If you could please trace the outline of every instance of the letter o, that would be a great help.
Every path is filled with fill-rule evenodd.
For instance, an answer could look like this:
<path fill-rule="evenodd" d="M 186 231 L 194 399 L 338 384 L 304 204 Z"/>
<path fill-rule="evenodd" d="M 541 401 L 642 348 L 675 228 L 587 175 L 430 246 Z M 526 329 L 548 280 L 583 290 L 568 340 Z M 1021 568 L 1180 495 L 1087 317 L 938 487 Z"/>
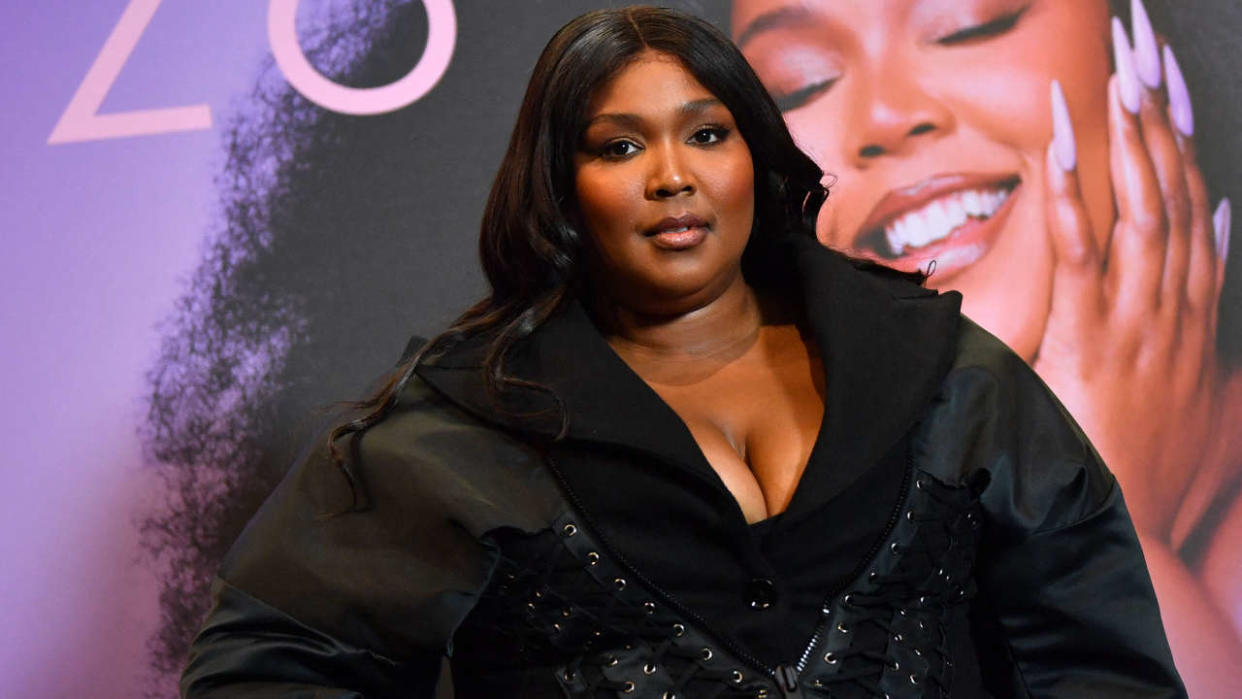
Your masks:
<path fill-rule="evenodd" d="M 452 0 L 422 0 L 428 19 L 428 38 L 424 52 L 412 70 L 399 80 L 382 86 L 370 88 L 354 88 L 338 84 L 326 78 L 311 65 L 301 48 L 296 29 L 296 17 L 299 0 L 270 0 L 268 17 L 268 37 L 275 60 L 288 82 L 301 94 L 313 103 L 335 112 L 362 116 L 379 114 L 398 110 L 421 98 L 435 86 L 447 70 L 454 50 L 457 27 Z"/>

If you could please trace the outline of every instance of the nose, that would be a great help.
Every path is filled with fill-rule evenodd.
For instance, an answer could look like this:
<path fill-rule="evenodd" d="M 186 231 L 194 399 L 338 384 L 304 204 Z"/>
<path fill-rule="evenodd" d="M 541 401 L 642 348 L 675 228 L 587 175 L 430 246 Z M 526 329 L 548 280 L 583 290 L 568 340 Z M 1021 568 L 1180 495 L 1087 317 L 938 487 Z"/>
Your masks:
<path fill-rule="evenodd" d="M 909 153 L 932 139 L 949 132 L 953 126 L 953 114 L 944 103 L 900 70 L 890 68 L 854 80 L 856 87 L 848 97 L 849 115 L 846 132 L 845 154 L 859 169 L 864 169 L 885 156 L 895 156 Z"/>
<path fill-rule="evenodd" d="M 696 190 L 696 183 L 688 163 L 676 144 L 657 147 L 649 149 L 650 159 L 650 169 L 646 191 L 647 198 L 652 200 L 665 199 L 684 194 L 693 194 Z"/>

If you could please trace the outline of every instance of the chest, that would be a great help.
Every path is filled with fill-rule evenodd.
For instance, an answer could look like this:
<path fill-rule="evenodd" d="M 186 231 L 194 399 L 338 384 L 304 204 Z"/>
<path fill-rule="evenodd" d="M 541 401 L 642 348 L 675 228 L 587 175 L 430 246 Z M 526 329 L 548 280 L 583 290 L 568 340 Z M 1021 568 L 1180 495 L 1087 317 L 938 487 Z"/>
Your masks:
<path fill-rule="evenodd" d="M 747 521 L 754 522 L 782 512 L 788 507 L 821 433 L 825 417 L 823 366 L 804 343 L 796 342 L 789 346 L 768 350 L 760 349 L 707 375 L 690 380 L 649 380 L 649 385 L 682 421 L 705 459 L 737 503 Z"/>

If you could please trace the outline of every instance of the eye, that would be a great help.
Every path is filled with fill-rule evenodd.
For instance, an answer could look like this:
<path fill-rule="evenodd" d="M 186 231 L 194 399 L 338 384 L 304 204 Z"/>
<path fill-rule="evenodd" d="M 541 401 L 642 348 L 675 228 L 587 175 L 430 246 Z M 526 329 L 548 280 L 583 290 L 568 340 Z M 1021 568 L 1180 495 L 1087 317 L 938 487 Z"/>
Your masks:
<path fill-rule="evenodd" d="M 816 82 L 788 93 L 771 95 L 781 112 L 787 112 L 799 108 L 832 87 L 838 78 L 834 77 L 829 79 Z"/>
<path fill-rule="evenodd" d="M 612 159 L 623 159 L 637 152 L 638 146 L 631 141 L 625 140 L 617 140 L 605 144 L 599 151 L 601 156 Z"/>
<path fill-rule="evenodd" d="M 729 129 L 722 127 L 714 127 L 705 127 L 696 131 L 689 141 L 698 145 L 710 145 L 721 142 L 729 135 Z"/>
<path fill-rule="evenodd" d="M 1011 30 L 1017 23 L 1029 6 L 1027 6 L 984 23 L 966 27 L 936 39 L 936 43 L 946 46 L 951 46 L 963 44 L 978 40 L 984 40 L 1001 35 Z"/>

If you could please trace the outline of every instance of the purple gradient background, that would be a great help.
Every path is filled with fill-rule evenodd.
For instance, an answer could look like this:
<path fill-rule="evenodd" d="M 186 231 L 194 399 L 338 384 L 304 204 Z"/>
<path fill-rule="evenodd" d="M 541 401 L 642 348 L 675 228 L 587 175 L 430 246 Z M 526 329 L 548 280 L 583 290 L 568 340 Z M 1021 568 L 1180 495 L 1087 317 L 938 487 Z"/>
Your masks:
<path fill-rule="evenodd" d="M 130 0 L 21 0 L 0 5 L 0 85 L 6 105 L 0 137 L 0 229 L 5 237 L 0 262 L 0 422 L 6 485 L 0 499 L 0 697 L 130 697 L 139 695 L 147 676 L 146 642 L 158 619 L 156 579 L 141 561 L 134 516 L 157 497 L 159 484 L 143 466 L 137 430 L 143 416 L 144 378 L 159 345 L 158 321 L 168 316 L 198 258 L 202 239 L 211 229 L 215 192 L 212 179 L 222 160 L 219 127 L 247 96 L 266 54 L 266 3 L 258 0 L 163 1 L 105 101 L 102 113 L 208 103 L 214 116 L 211 130 L 50 146 L 45 141 Z M 307 0 L 299 20 L 329 5 L 329 0 Z"/>

